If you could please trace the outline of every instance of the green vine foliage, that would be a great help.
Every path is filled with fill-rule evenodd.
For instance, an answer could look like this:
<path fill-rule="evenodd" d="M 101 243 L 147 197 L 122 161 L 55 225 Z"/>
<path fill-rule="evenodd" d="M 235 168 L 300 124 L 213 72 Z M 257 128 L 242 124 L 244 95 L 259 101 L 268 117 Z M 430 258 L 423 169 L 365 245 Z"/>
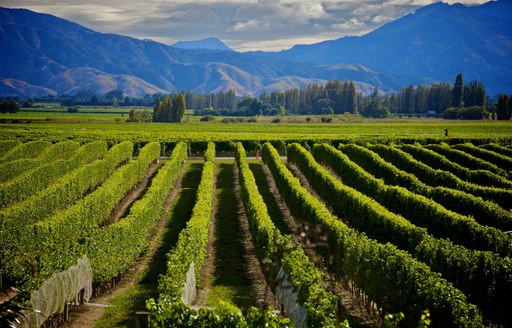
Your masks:
<path fill-rule="evenodd" d="M 478 223 L 494 227 L 503 231 L 507 231 L 512 230 L 512 213 L 505 210 L 495 203 L 486 201 L 481 198 L 457 189 L 448 188 L 440 186 L 434 187 L 428 185 L 419 180 L 417 176 L 398 168 L 389 162 L 386 161 L 376 153 L 364 147 L 352 144 L 342 146 L 343 153 L 369 173 L 379 179 L 383 179 L 386 184 L 401 186 L 412 192 L 422 195 L 433 200 L 448 209 L 461 214 L 474 217 Z M 422 177 L 425 181 L 429 179 L 426 177 L 422 176 L 420 172 L 416 172 L 418 176 Z M 413 158 L 408 158 L 412 165 L 415 165 Z M 317 155 L 315 151 L 315 158 L 320 159 Z M 401 152 L 396 155 L 400 156 Z M 411 166 L 407 166 L 409 170 Z M 440 170 L 435 171 L 445 172 Z"/>
<path fill-rule="evenodd" d="M 402 217 L 390 212 L 372 199 L 344 185 L 315 161 L 312 155 L 299 145 L 295 144 L 289 147 L 288 153 L 290 159 L 298 165 L 311 182 L 315 180 L 314 187 L 333 208 L 336 213 L 345 219 L 354 227 L 381 242 L 390 242 L 400 248 L 409 252 L 416 258 L 429 265 L 432 270 L 439 272 L 449 281 L 453 282 L 455 286 L 464 292 L 469 299 L 479 305 L 488 319 L 504 322 L 510 321 L 506 308 L 506 295 L 512 293 L 512 263 L 509 257 L 503 258 L 496 254 L 468 249 L 457 245 L 446 239 L 436 239 L 420 228 L 416 227 Z"/>
<path fill-rule="evenodd" d="M 103 159 L 97 160 L 72 171 L 47 188 L 30 197 L 24 201 L 0 211 L 0 244 L 6 245 L 0 249 L 0 274 L 7 274 L 12 281 L 23 281 L 30 278 L 31 274 L 27 269 L 25 256 L 31 257 L 31 253 L 20 251 L 34 241 L 30 239 L 31 233 L 27 230 L 30 225 L 46 218 L 78 201 L 86 192 L 92 190 L 107 179 L 119 165 L 128 161 L 132 157 L 133 144 L 127 141 L 113 146 L 105 155 Z M 103 153 L 103 146 L 95 148 L 97 152 Z M 94 152 L 94 148 L 86 147 L 87 151 Z"/>
<path fill-rule="evenodd" d="M 266 263 L 274 263 L 276 268 L 280 265 L 288 275 L 290 281 L 298 295 L 298 300 L 307 310 L 306 320 L 309 327 L 332 327 L 336 326 L 337 297 L 325 289 L 323 282 L 324 278 L 322 274 L 309 259 L 301 247 L 293 245 L 291 236 L 282 236 L 268 214 L 266 206 L 260 194 L 252 172 L 247 164 L 245 151 L 241 143 L 237 143 L 236 156 L 239 172 L 242 198 L 247 215 L 253 240 L 260 254 L 260 258 L 264 258 Z M 272 272 L 275 278 L 276 272 Z"/>
<path fill-rule="evenodd" d="M 318 160 L 325 163 L 339 175 L 343 183 L 359 191 L 375 200 L 391 211 L 401 215 L 415 225 L 426 228 L 433 235 L 439 238 L 448 238 L 455 243 L 472 249 L 492 251 L 503 256 L 510 256 L 512 252 L 511 238 L 498 229 L 478 224 L 472 217 L 464 216 L 448 210 L 431 199 L 408 190 L 402 187 L 388 185 L 376 178 L 354 162 L 345 154 L 331 146 L 325 145 L 315 145 L 313 153 Z M 342 146 L 343 151 L 352 146 Z M 355 145 L 351 148 L 362 148 Z"/>
<path fill-rule="evenodd" d="M 6 162 L 13 161 L 24 158 L 35 158 L 48 147 L 51 145 L 51 142 L 47 140 L 35 140 L 37 141 L 32 141 L 18 144 L 5 153 L 0 159 L 0 163 L 4 163 Z"/>
<path fill-rule="evenodd" d="M 69 158 L 72 154 L 80 145 L 78 142 L 69 140 L 54 144 L 46 148 L 35 158 L 23 158 L 0 164 L 0 182 L 6 182 L 27 171 L 32 170 L 42 165 L 56 160 Z"/>
<path fill-rule="evenodd" d="M 447 326 L 460 327 L 478 327 L 482 325 L 482 319 L 477 308 L 467 302 L 466 296 L 438 274 L 431 271 L 428 266 L 414 259 L 409 253 L 400 250 L 388 243 L 381 244 L 350 228 L 337 218 L 330 214 L 327 208 L 308 192 L 284 165 L 276 151 L 268 143 L 263 146 L 263 158 L 272 172 L 281 193 L 295 213 L 304 220 L 325 225 L 332 233 L 330 241 L 337 273 L 351 280 L 358 286 L 387 313 L 396 313 L 403 311 L 407 322 L 412 325 L 418 322 L 424 310 L 428 309 L 432 317 L 433 326 L 441 327 Z M 352 218 L 366 217 L 364 226 L 373 227 L 380 219 L 370 214 L 377 208 L 361 194 L 354 194 L 351 202 L 342 204 L 352 212 L 346 214 Z M 293 146 L 305 154 L 299 161 L 301 169 L 305 166 L 312 165 L 314 161 L 311 154 L 298 145 L 292 145 L 288 150 L 289 157 Z M 403 224 L 415 234 L 403 233 L 398 234 L 403 238 L 407 236 L 417 240 L 426 234 L 421 230 L 416 231 L 404 219 L 397 221 L 396 226 Z M 326 188 L 327 176 L 319 175 L 310 180 Z M 379 228 L 380 234 L 389 235 L 393 229 Z M 340 202 L 339 193 L 330 190 L 330 196 Z"/>
<path fill-rule="evenodd" d="M 86 241 L 92 230 L 99 225 L 103 224 L 110 216 L 112 211 L 127 192 L 131 190 L 136 183 L 142 180 L 146 173 L 147 167 L 160 156 L 160 144 L 155 142 L 146 145 L 140 152 L 138 157 L 118 169 L 97 189 L 70 207 L 56 213 L 52 216 L 32 224 L 27 231 L 31 233 L 27 236 L 29 241 L 23 250 L 28 256 L 30 263 L 29 267 L 36 268 L 30 280 L 36 285 L 56 272 L 65 270 L 86 252 Z"/>
<path fill-rule="evenodd" d="M 107 149 L 106 143 L 101 141 L 96 141 L 84 145 L 74 152 L 70 159 L 65 159 L 59 160 L 42 165 L 33 170 L 26 172 L 12 180 L 0 185 L 0 208 L 4 208 L 12 204 L 22 201 L 48 186 L 67 173 L 83 165 L 103 157 Z"/>
<path fill-rule="evenodd" d="M 193 209 L 192 215 L 185 228 L 180 233 L 176 247 L 167 254 L 167 269 L 165 274 L 160 277 L 159 282 L 159 287 L 160 299 L 164 302 L 173 302 L 180 299 L 186 276 L 191 264 L 193 262 L 197 279 L 198 279 L 207 254 L 206 246 L 207 246 L 211 222 L 214 186 L 215 179 L 214 170 L 215 144 L 209 143 L 205 155 L 205 160 L 201 177 L 201 181 L 197 193 L 196 203 Z"/>
<path fill-rule="evenodd" d="M 94 276 L 94 281 L 99 284 L 106 282 L 126 271 L 146 249 L 148 245 L 148 239 L 164 208 L 166 199 L 179 176 L 184 161 L 187 157 L 187 145 L 179 142 L 174 149 L 169 159 L 153 178 L 150 186 L 142 198 L 133 204 L 128 215 L 116 223 L 102 228 L 97 226 L 87 238 L 87 253 L 90 258 Z"/>
<path fill-rule="evenodd" d="M 218 307 L 214 309 L 201 308 L 198 312 L 193 310 L 182 302 L 178 301 L 171 303 L 157 303 L 152 299 L 147 302 L 147 307 L 151 312 L 151 327 L 156 328 L 171 328 L 173 327 L 180 328 L 213 327 L 240 328 L 258 327 L 281 328 L 294 327 L 289 319 L 280 319 L 270 310 L 261 311 L 253 307 L 244 315 L 241 310 L 229 304 L 223 303 Z"/>
<path fill-rule="evenodd" d="M 440 170 L 435 170 L 424 164 L 415 160 L 412 156 L 394 147 L 379 145 L 374 145 L 370 148 L 376 152 L 386 160 L 392 163 L 402 169 L 411 172 L 423 181 L 433 186 L 441 186 L 458 189 L 494 202 L 507 210 L 512 208 L 511 200 L 512 198 L 512 191 L 504 188 L 500 188 L 484 186 L 468 183 L 460 179 L 451 173 Z M 470 156 L 458 150 L 448 148 L 437 145 L 438 149 L 452 151 Z"/>
<path fill-rule="evenodd" d="M 471 170 L 452 161 L 439 153 L 418 144 L 405 144 L 397 146 L 401 149 L 412 155 L 417 160 L 425 164 L 434 169 L 441 169 L 452 173 L 462 180 L 478 185 L 485 186 L 503 188 L 508 188 L 512 187 L 512 183 L 505 178 L 499 175 L 486 170 Z"/>

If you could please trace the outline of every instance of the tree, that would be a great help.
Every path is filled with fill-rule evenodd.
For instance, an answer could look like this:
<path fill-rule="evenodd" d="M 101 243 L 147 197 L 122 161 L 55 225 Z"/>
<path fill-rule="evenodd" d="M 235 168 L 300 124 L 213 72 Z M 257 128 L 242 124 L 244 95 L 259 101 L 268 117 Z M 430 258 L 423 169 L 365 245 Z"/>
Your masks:
<path fill-rule="evenodd" d="M 183 93 L 177 93 L 179 94 L 175 94 L 172 100 L 172 107 L 171 111 L 172 113 L 170 122 L 181 122 L 186 110 L 186 102 L 185 97 Z"/>
<path fill-rule="evenodd" d="M 169 95 L 165 93 L 162 100 L 158 99 L 157 100 L 154 109 L 153 121 L 156 122 L 171 122 L 172 114 L 172 103 Z"/>
<path fill-rule="evenodd" d="M 431 86 L 429 91 L 428 102 L 428 106 L 429 110 L 432 110 L 439 114 L 444 112 L 448 108 L 452 106 L 452 91 L 450 83 L 436 83 Z"/>
<path fill-rule="evenodd" d="M 401 111 L 403 113 L 415 114 L 415 94 L 413 85 L 411 85 L 402 90 L 403 98 L 402 105 L 403 107 Z"/>
<path fill-rule="evenodd" d="M 463 108 L 464 106 L 464 85 L 462 73 L 459 73 L 456 78 L 452 93 L 452 105 L 455 107 Z"/>
<path fill-rule="evenodd" d="M 0 103 L 0 113 L 16 113 L 20 111 L 20 107 L 18 103 L 15 101 L 11 99 L 8 99 L 1 102 Z"/>
<path fill-rule="evenodd" d="M 500 120 L 510 120 L 512 116 L 512 100 L 510 96 L 505 94 L 500 94 L 496 105 L 496 109 L 497 119 Z"/>
<path fill-rule="evenodd" d="M 486 93 L 485 88 L 481 81 L 474 80 L 467 83 L 464 87 L 464 105 L 468 107 L 475 106 L 479 106 L 486 107 Z"/>
<path fill-rule="evenodd" d="M 123 90 L 117 89 L 114 90 L 110 91 L 105 94 L 105 99 L 112 101 L 114 97 L 115 98 L 119 101 L 119 100 L 123 99 L 124 95 L 124 94 Z"/>

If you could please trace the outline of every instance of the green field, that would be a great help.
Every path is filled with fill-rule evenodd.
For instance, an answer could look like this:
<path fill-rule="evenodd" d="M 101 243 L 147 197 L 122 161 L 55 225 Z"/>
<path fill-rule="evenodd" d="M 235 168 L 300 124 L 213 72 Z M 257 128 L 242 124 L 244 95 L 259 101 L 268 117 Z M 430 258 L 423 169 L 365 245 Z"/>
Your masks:
<path fill-rule="evenodd" d="M 14 122 L 0 124 L 0 273 L 3 288 L 15 287 L 22 291 L 10 301 L 37 310 L 51 298 L 54 305 L 67 303 L 86 288 L 67 276 L 57 283 L 49 278 L 54 274 L 70 271 L 77 264 L 90 263 L 92 290 L 99 299 L 113 290 L 114 299 L 102 301 L 111 306 L 97 323 L 98 327 L 137 327 L 135 312 L 145 311 L 148 300 L 155 326 L 187 321 L 190 327 L 207 322 L 276 322 L 286 317 L 296 324 L 305 319 L 310 327 L 336 327 L 345 321 L 352 326 L 374 327 L 401 317 L 405 327 L 431 322 L 433 327 L 512 325 L 508 307 L 512 286 L 512 217 L 512 122 L 460 122 L 426 119 L 397 119 L 367 120 L 353 117 L 344 123 L 299 123 L 300 117 L 282 117 L 280 122 L 230 122 L 201 122 L 191 115 L 182 123 L 126 123 L 122 115 L 91 113 L 20 113 L 0 117 Z M 282 290 L 295 290 L 298 312 L 289 309 Z M 44 307 L 44 315 L 58 321 L 63 309 Z M 181 303 L 168 303 L 182 299 L 201 309 L 198 313 Z M 33 297 L 43 303 L 29 302 L 32 290 L 50 290 Z M 196 299 L 184 291 L 185 281 L 197 294 Z M 35 312 L 29 317 L 41 323 L 47 320 Z M 277 315 L 263 311 L 270 306 L 279 310 Z M 280 321 L 280 326 L 291 326 L 291 321 Z"/>

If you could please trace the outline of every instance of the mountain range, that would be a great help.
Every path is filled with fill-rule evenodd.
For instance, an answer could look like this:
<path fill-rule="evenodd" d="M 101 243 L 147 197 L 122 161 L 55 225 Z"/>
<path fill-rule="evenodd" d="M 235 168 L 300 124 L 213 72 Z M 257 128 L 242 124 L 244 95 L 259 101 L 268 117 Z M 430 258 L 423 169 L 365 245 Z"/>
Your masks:
<path fill-rule="evenodd" d="M 402 17 L 360 37 L 346 37 L 311 45 L 298 45 L 284 51 L 239 53 L 226 46 L 219 40 L 213 38 L 190 42 L 180 42 L 171 46 L 150 40 L 97 32 L 64 19 L 23 9 L 0 8 L 0 95 L 40 96 L 46 94 L 73 94 L 86 88 L 103 94 L 114 89 L 122 89 L 126 95 L 140 97 L 148 94 L 188 90 L 200 93 L 215 92 L 232 88 L 239 95 L 256 95 L 264 91 L 281 90 L 334 79 L 355 81 L 357 89 L 368 94 L 375 86 L 384 91 L 395 91 L 410 84 L 431 83 L 437 81 L 452 82 L 460 71 L 466 80 L 478 79 L 485 83 L 489 95 L 504 92 L 512 93 L 512 0 L 500 0 L 473 7 L 438 3 L 420 8 L 414 13 Z"/>
<path fill-rule="evenodd" d="M 197 49 L 216 50 L 235 51 L 229 47 L 219 39 L 214 37 L 213 37 L 203 39 L 191 41 L 179 41 L 171 45 L 173 47 L 183 49 Z"/>

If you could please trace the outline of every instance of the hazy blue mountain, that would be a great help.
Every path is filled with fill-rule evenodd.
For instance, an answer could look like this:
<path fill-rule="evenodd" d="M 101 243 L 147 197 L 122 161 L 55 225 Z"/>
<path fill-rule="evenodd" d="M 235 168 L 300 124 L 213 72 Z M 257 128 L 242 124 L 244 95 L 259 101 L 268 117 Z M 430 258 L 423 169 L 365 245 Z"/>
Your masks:
<path fill-rule="evenodd" d="M 361 37 L 348 37 L 311 45 L 299 45 L 278 54 L 279 57 L 318 63 L 326 65 L 341 63 L 359 63 L 377 71 L 410 76 L 413 82 L 430 81 L 453 81 L 457 73 L 462 72 L 466 80 L 473 79 L 481 79 L 491 92 L 512 91 L 511 79 L 512 67 L 512 0 L 498 0 L 474 7 L 467 7 L 460 4 L 450 5 L 443 3 L 437 3 L 420 8 L 413 14 L 407 15 Z"/>
<path fill-rule="evenodd" d="M 219 39 L 214 37 L 213 37 L 192 41 L 179 41 L 171 45 L 173 47 L 183 49 L 201 49 L 210 50 L 231 51 L 235 51 L 229 47 Z"/>
<path fill-rule="evenodd" d="M 22 94 L 26 90 L 35 93 L 49 91 L 72 94 L 84 89 L 93 89 L 102 92 L 112 88 L 122 88 L 128 95 L 140 95 L 144 93 L 190 90 L 197 92 L 213 92 L 233 87 L 239 95 L 253 95 L 265 90 L 283 89 L 332 79 L 351 80 L 366 90 L 376 86 L 385 91 L 397 90 L 409 84 L 426 83 L 433 81 L 453 81 L 458 72 L 462 72 L 466 81 L 472 79 L 481 79 L 491 94 L 502 91 L 512 92 L 510 80 L 512 73 L 512 28 L 510 0 L 500 0 L 476 7 L 469 7 L 439 3 L 421 8 L 415 14 L 407 15 L 364 36 L 344 38 L 312 45 L 296 46 L 286 51 L 275 53 L 256 52 L 248 53 L 202 49 L 182 49 L 149 40 L 142 40 L 115 34 L 100 33 L 60 18 L 23 9 L 0 9 L 0 79 L 2 83 L 0 95 L 15 92 Z M 90 79 L 80 78 L 80 74 L 85 72 Z"/>

